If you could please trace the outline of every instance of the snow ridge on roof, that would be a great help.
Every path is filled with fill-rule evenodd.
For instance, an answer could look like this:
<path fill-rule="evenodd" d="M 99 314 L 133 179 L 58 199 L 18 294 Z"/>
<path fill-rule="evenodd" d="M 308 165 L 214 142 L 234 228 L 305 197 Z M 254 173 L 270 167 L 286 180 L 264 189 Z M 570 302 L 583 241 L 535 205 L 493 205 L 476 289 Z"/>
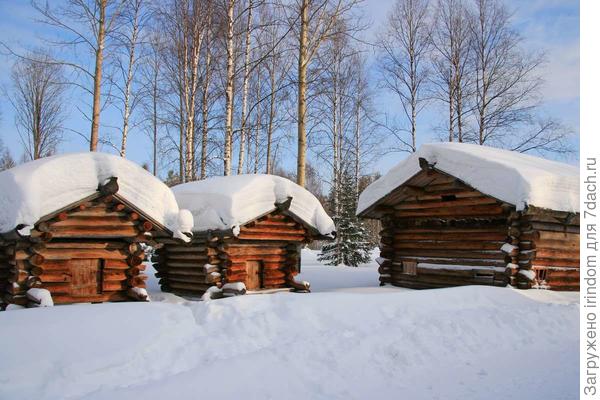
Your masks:
<path fill-rule="evenodd" d="M 163 182 L 135 163 L 118 156 L 97 152 L 63 154 L 40 159 L 26 163 L 0 173 L 0 232 L 5 233 L 14 229 L 19 225 L 26 225 L 19 233 L 27 235 L 36 222 L 41 218 L 96 193 L 99 184 L 104 184 L 112 177 L 116 177 L 119 188 L 117 194 L 172 232 L 175 237 L 190 240 L 184 233 L 189 233 L 193 224 L 191 213 L 186 210 L 180 210 L 172 192 Z"/>
<path fill-rule="evenodd" d="M 278 176 L 261 174 L 248 174 L 244 175 L 213 177 L 200 181 L 196 181 L 178 185 L 172 188 L 179 205 L 191 211 L 194 217 L 194 232 L 200 232 L 210 230 L 227 230 L 231 229 L 237 234 L 240 226 L 274 210 L 276 203 L 284 203 L 289 197 L 293 198 L 288 211 L 310 226 L 315 229 L 321 234 L 327 236 L 332 236 L 336 226 L 325 211 L 317 198 L 307 190 L 287 179 Z"/>
<path fill-rule="evenodd" d="M 420 171 L 419 158 L 424 158 L 438 170 L 456 177 L 480 192 L 516 206 L 516 210 L 523 210 L 527 206 L 570 212 L 579 212 L 579 171 L 578 167 L 516 152 L 472 144 L 458 143 L 433 143 L 424 145 L 417 151 L 391 169 L 388 173 L 367 187 L 360 196 L 356 214 L 360 214 L 407 181 Z"/>

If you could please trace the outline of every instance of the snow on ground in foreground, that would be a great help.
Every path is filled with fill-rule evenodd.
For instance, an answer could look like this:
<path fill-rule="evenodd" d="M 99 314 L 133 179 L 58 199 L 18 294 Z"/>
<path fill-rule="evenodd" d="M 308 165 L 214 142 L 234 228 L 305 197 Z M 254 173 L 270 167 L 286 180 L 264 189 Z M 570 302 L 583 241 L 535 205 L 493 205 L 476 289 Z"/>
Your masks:
<path fill-rule="evenodd" d="M 371 398 L 446 399 L 573 399 L 578 393 L 578 294 L 477 286 L 423 291 L 377 288 L 376 268 L 367 266 L 356 269 L 320 267 L 306 256 L 301 279 L 311 279 L 316 292 L 309 294 L 284 293 L 235 297 L 207 302 L 190 302 L 172 295 L 152 293 L 155 281 L 149 287 L 153 299 L 162 298 L 163 302 L 60 306 L 52 308 L 20 310 L 0 313 L 4 344 L 0 348 L 0 399 L 145 399 L 149 400 L 214 398 L 225 399 L 360 399 Z M 335 278 L 323 269 L 328 268 L 337 273 Z"/>

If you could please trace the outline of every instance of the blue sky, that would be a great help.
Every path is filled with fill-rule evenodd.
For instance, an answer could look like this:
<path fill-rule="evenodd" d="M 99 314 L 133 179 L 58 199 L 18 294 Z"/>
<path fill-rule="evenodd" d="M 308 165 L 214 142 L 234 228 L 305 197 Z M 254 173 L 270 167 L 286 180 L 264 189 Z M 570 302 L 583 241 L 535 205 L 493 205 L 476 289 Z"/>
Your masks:
<path fill-rule="evenodd" d="M 526 46 L 533 50 L 542 50 L 546 52 L 547 63 L 541 72 L 546 81 L 542 93 L 543 103 L 542 112 L 559 118 L 575 132 L 573 142 L 578 148 L 579 122 L 579 0 L 507 0 L 507 4 L 514 12 L 514 23 L 525 39 Z M 18 48 L 29 48 L 41 45 L 40 37 L 47 37 L 50 31 L 34 21 L 36 15 L 28 0 L 0 0 L 0 38 Z M 20 158 L 21 147 L 14 123 L 14 116 L 10 105 L 2 94 L 0 98 L 0 108 L 2 115 L 0 123 L 0 136 L 15 158 Z M 372 40 L 377 30 L 385 20 L 386 14 L 393 4 L 393 0 L 365 0 L 362 6 L 366 18 L 372 22 L 372 26 L 366 33 L 368 40 Z M 150 162 L 150 143 L 143 133 L 132 131 L 127 157 L 139 163 Z M 81 98 L 80 92 L 69 92 L 69 110 L 68 127 L 87 134 L 90 128 L 75 107 L 76 103 L 86 108 L 87 99 Z M 434 128 L 440 124 L 439 111 L 433 108 L 421 116 L 419 123 L 419 143 L 435 140 Z M 89 146 L 78 134 L 67 133 L 59 151 L 85 151 Z M 403 154 L 388 154 L 378 159 L 371 167 L 372 171 L 385 172 L 406 155 Z M 392 96 L 382 91 L 377 91 L 376 102 L 378 108 L 392 114 L 398 105 Z M 0 54 L 0 85 L 10 88 L 10 72 L 12 60 Z M 108 126 L 118 126 L 120 122 L 117 114 L 113 109 L 102 114 L 102 123 Z M 289 165 L 290 170 L 295 162 L 292 154 Z M 110 132 L 111 128 L 104 128 L 104 132 Z M 114 152 L 110 147 L 102 150 Z M 84 62 L 91 62 L 85 57 Z"/>

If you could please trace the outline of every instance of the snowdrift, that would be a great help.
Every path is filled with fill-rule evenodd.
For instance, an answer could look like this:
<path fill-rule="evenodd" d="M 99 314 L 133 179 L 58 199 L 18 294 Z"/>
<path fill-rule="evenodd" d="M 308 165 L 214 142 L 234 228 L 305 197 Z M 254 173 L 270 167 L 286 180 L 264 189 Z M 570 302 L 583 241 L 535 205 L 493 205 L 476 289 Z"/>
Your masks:
<path fill-rule="evenodd" d="M 360 196 L 356 214 L 361 213 L 401 185 L 420 171 L 419 158 L 424 158 L 437 169 L 458 178 L 480 192 L 516 206 L 516 210 L 523 210 L 529 205 L 558 211 L 579 212 L 579 169 L 574 166 L 516 152 L 472 144 L 458 143 L 434 143 L 424 145 L 417 151 L 391 169 L 388 173 L 367 187 Z"/>
<path fill-rule="evenodd" d="M 278 176 L 259 174 L 251 174 L 222 177 L 214 177 L 203 180 L 177 185 L 172 188 L 180 207 L 189 209 L 194 217 L 194 232 L 200 232 L 210 230 L 231 230 L 235 232 L 244 224 L 274 210 L 276 203 L 282 203 L 292 198 L 288 212 L 292 214 L 323 235 L 331 237 L 335 229 L 334 223 L 324 210 L 317 198 L 305 189 L 287 179 Z"/>
<path fill-rule="evenodd" d="M 190 232 L 193 223 L 191 214 L 186 210 L 180 210 L 172 192 L 164 183 L 135 163 L 117 156 L 96 152 L 88 152 L 58 155 L 26 163 L 0 173 L 0 232 L 4 233 L 21 226 L 20 233 L 27 235 L 32 227 L 40 218 L 97 192 L 98 185 L 106 183 L 109 178 L 117 176 L 119 188 L 118 194 L 171 231 L 177 238 L 188 239 L 183 233 Z"/>
<path fill-rule="evenodd" d="M 83 305 L 5 312 L 0 315 L 4 341 L 0 349 L 0 399 L 158 399 L 236 398 L 335 399 L 401 398 L 416 400 L 452 399 L 557 399 L 576 398 L 578 389 L 578 295 L 541 291 L 520 292 L 508 289 L 476 286 L 441 290 L 386 292 L 379 294 L 315 293 L 310 295 L 288 294 L 247 296 L 199 303 L 134 303 Z"/>

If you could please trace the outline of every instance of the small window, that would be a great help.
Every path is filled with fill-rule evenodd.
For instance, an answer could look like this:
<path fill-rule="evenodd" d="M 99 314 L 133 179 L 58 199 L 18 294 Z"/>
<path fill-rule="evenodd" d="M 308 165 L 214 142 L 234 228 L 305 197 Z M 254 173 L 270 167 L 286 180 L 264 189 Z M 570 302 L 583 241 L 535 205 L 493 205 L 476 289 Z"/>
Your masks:
<path fill-rule="evenodd" d="M 416 275 L 417 273 L 417 264 L 416 262 L 412 262 L 404 261 L 403 264 L 403 273 L 409 275 Z"/>
<path fill-rule="evenodd" d="M 445 202 L 446 201 L 455 201 L 457 199 L 456 195 L 442 195 L 441 198 L 441 200 Z"/>

